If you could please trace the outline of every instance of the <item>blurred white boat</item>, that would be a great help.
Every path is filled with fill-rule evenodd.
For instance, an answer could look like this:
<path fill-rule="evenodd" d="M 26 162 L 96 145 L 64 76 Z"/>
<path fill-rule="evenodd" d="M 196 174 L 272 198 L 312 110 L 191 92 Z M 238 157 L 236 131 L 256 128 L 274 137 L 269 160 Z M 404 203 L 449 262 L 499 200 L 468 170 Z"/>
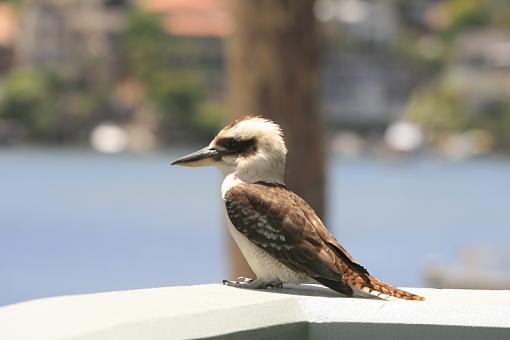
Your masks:
<path fill-rule="evenodd" d="M 510 253 L 505 253 L 501 254 L 497 252 L 478 247 L 470 247 L 463 250 L 461 256 L 461 263 L 456 265 L 446 265 L 434 263 L 429 264 L 424 273 L 426 285 L 427 287 L 440 288 L 484 289 L 510 289 Z"/>

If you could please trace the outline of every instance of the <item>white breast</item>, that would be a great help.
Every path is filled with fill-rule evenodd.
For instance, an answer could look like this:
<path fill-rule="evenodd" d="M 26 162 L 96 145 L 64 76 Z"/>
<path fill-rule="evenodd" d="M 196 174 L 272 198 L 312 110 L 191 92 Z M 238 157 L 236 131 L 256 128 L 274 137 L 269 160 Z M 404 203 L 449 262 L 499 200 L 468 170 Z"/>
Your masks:
<path fill-rule="evenodd" d="M 243 183 L 243 181 L 237 177 L 236 173 L 230 173 L 224 177 L 221 188 L 221 193 L 223 200 L 224 198 L 226 193 L 229 189 L 238 184 Z"/>

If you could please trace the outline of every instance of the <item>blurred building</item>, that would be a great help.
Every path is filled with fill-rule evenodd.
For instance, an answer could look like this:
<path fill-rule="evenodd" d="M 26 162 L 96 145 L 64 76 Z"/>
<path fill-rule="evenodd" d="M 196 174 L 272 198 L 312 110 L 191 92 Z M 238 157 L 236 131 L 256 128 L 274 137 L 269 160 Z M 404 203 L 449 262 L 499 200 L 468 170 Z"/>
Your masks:
<path fill-rule="evenodd" d="M 15 30 L 17 23 L 17 19 L 15 13 L 13 9 L 10 4 L 4 3 L 0 3 L 0 74 L 5 72 L 12 65 L 13 55 L 13 49 L 15 37 Z"/>
<path fill-rule="evenodd" d="M 364 132 L 382 132 L 392 122 L 398 119 L 403 106 L 409 93 L 412 80 L 409 70 L 404 69 L 385 57 L 377 54 L 367 55 L 360 53 L 347 54 L 343 55 L 326 55 L 327 62 L 323 67 L 323 96 L 322 103 L 324 112 L 329 123 L 337 128 L 358 130 Z"/>
<path fill-rule="evenodd" d="M 317 0 L 315 8 L 316 18 L 322 23 L 328 39 L 341 41 L 340 46 L 332 46 L 326 49 L 323 58 L 323 109 L 330 124 L 340 128 L 367 131 L 382 131 L 397 118 L 408 94 L 411 78 L 408 70 L 395 62 L 389 55 L 390 45 L 397 39 L 399 20 L 395 7 L 386 1 L 345 0 Z"/>
<path fill-rule="evenodd" d="M 163 14 L 163 24 L 166 31 L 173 35 L 193 37 L 208 37 L 225 38 L 230 34 L 232 27 L 231 19 L 228 13 L 228 0 L 138 0 L 143 9 Z"/>
<path fill-rule="evenodd" d="M 22 3 L 23 14 L 20 19 L 18 38 L 16 42 L 16 56 L 18 64 L 57 71 L 63 75 L 74 75 L 82 73 L 90 60 L 101 60 L 95 69 L 96 76 L 106 79 L 115 78 L 118 63 L 117 36 L 122 31 L 125 20 L 124 10 L 128 0 L 77 0 L 73 1 L 59 0 L 28 0 Z"/>
<path fill-rule="evenodd" d="M 470 101 L 477 106 L 489 105 L 496 100 L 505 101 L 510 95 L 510 33 L 502 30 L 480 30 L 464 35 L 460 38 L 455 47 L 455 55 L 452 62 L 448 67 L 446 75 L 460 87 L 464 90 L 465 99 Z"/>

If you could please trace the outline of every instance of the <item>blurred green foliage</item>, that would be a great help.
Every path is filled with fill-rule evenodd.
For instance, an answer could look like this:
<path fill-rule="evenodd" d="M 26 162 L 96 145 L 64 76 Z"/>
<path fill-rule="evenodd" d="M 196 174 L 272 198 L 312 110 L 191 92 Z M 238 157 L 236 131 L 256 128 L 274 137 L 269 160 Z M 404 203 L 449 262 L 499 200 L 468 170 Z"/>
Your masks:
<path fill-rule="evenodd" d="M 207 81 L 204 69 L 197 68 L 197 64 L 207 64 L 201 60 L 200 41 L 170 36 L 162 28 L 160 17 L 156 14 L 145 12 L 134 6 L 129 12 L 127 28 L 122 36 L 121 47 L 128 73 L 141 83 L 148 100 L 155 104 L 161 129 L 188 127 L 199 133 L 209 136 L 223 124 L 225 116 L 224 109 L 220 99 L 211 97 L 206 93 Z"/>
<path fill-rule="evenodd" d="M 31 69 L 13 69 L 4 80 L 2 99 L 0 103 L 0 118 L 18 121 L 30 128 L 31 137 L 38 138 L 47 138 L 52 133 L 55 122 L 55 103 L 56 95 L 51 77 L 46 73 Z"/>
<path fill-rule="evenodd" d="M 507 150 L 510 148 L 510 98 L 500 98 L 484 104 L 483 114 L 479 114 L 474 117 L 472 125 L 475 128 L 483 129 L 490 132 L 493 137 L 494 137 L 497 147 Z"/>
<path fill-rule="evenodd" d="M 463 105 L 462 97 L 459 91 L 449 83 L 444 81 L 434 81 L 415 92 L 410 99 L 409 104 L 405 113 L 405 117 L 427 127 L 436 134 L 441 135 L 446 133 L 450 133 L 467 129 L 470 125 L 470 120 L 465 113 L 466 111 Z"/>
<path fill-rule="evenodd" d="M 497 146 L 508 148 L 510 143 L 510 91 L 499 79 L 505 70 L 499 70 L 490 65 L 490 61 L 480 59 L 481 65 L 468 65 L 462 60 L 463 50 L 462 39 L 474 39 L 469 35 L 476 32 L 505 32 L 510 35 L 510 7 L 506 0 L 445 0 L 434 2 L 431 6 L 426 7 L 421 20 L 402 20 L 403 28 L 396 45 L 396 53 L 412 64 L 422 80 L 410 96 L 403 114 L 404 118 L 411 120 L 426 128 L 433 141 L 439 140 L 445 135 L 464 132 L 471 129 L 482 129 L 490 133 Z M 394 0 L 403 19 L 412 3 L 404 0 Z M 484 56 L 484 47 L 480 46 L 479 51 L 480 56 Z M 483 80 L 484 90 L 479 92 L 479 84 Z"/>
<path fill-rule="evenodd" d="M 465 30 L 483 25 L 489 24 L 491 8 L 488 4 L 492 1 L 489 0 L 448 0 L 437 9 L 442 13 L 436 14 L 443 17 L 442 22 L 438 24 L 440 33 L 447 39 L 454 39 Z"/>
<path fill-rule="evenodd" d="M 82 134 L 89 128 L 93 126 L 94 122 L 109 115 L 111 111 L 111 106 L 109 100 L 109 88 L 93 82 L 89 83 L 81 79 L 60 77 L 57 73 L 48 70 L 28 68 L 13 68 L 4 78 L 1 85 L 0 118 L 9 121 L 15 121 L 27 129 L 29 138 L 51 142 L 61 140 L 78 140 L 87 137 Z"/>
<path fill-rule="evenodd" d="M 510 97 L 502 95 L 489 97 L 478 96 L 469 92 L 477 90 L 466 86 L 460 86 L 446 77 L 427 84 L 414 93 L 404 111 L 404 118 L 414 121 L 428 130 L 432 141 L 436 142 L 441 141 L 444 136 L 456 133 L 461 133 L 471 130 L 480 129 L 488 132 L 492 136 L 496 147 L 507 149 L 510 147 Z"/>

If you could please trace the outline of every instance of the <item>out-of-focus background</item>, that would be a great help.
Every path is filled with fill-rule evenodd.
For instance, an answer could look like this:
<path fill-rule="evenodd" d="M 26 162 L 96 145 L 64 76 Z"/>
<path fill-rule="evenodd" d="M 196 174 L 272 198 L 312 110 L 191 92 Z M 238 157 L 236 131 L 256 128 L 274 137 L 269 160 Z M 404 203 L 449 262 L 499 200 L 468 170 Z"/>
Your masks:
<path fill-rule="evenodd" d="M 309 183 L 308 189 L 296 188 L 316 207 L 340 242 L 372 273 L 398 286 L 510 289 L 510 7 L 506 0 L 319 0 L 313 1 L 139 0 L 0 0 L 0 305 L 47 296 L 113 290 L 217 282 L 230 276 L 228 244 L 219 193 L 220 176 L 214 168 L 190 169 L 169 167 L 170 161 L 205 144 L 232 116 L 250 113 L 231 111 L 258 108 L 284 126 L 290 140 L 291 183 Z M 324 175 L 299 178 L 301 163 Z"/>

